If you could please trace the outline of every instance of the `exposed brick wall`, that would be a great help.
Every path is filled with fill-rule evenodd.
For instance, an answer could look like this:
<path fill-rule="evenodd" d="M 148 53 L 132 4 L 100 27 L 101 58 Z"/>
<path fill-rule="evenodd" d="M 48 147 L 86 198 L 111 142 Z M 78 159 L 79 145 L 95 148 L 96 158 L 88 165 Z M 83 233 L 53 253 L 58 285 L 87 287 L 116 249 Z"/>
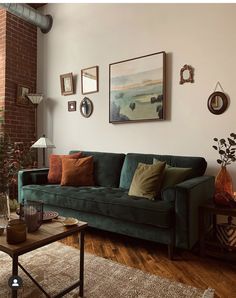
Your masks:
<path fill-rule="evenodd" d="M 6 54 L 5 77 L 5 124 L 12 141 L 20 141 L 29 142 L 35 140 L 35 110 L 33 104 L 31 103 L 27 106 L 21 106 L 16 104 L 17 88 L 18 84 L 29 87 L 31 92 L 35 93 L 36 89 L 37 61 L 37 28 L 21 19 L 7 12 L 6 15 Z"/>
<path fill-rule="evenodd" d="M 6 12 L 4 9 L 0 9 L 0 109 L 4 109 L 5 101 L 5 67 L 6 49 Z M 1 111 L 0 114 L 2 114 Z"/>

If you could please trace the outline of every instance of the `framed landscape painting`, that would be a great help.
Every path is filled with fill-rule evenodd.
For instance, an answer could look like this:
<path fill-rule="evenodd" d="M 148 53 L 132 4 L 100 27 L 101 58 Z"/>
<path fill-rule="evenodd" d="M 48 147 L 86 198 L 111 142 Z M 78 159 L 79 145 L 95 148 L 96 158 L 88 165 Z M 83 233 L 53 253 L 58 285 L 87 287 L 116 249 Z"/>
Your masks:
<path fill-rule="evenodd" d="M 159 52 L 153 54 L 113 63 L 109 65 L 109 123 L 121 123 L 156 120 L 165 120 L 165 105 L 166 100 L 165 87 L 165 60 L 166 52 Z"/>

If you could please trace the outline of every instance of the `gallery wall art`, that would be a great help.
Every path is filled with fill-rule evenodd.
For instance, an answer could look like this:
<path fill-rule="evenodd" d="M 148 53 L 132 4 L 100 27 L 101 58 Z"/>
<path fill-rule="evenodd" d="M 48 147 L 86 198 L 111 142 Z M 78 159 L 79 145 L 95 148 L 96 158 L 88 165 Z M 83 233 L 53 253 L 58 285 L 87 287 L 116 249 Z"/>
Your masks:
<path fill-rule="evenodd" d="M 165 120 L 165 115 L 166 96 L 165 91 L 166 87 L 165 76 L 165 68 L 166 52 L 160 52 L 109 64 L 109 123 L 121 123 L 156 120 Z"/>

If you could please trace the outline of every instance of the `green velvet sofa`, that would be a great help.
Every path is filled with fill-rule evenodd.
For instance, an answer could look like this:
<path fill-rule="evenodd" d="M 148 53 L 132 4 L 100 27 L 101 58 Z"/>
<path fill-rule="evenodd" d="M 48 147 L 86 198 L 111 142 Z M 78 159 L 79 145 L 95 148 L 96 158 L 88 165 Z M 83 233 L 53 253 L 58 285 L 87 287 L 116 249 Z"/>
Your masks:
<path fill-rule="evenodd" d="M 43 200 L 45 210 L 53 210 L 66 217 L 75 217 L 88 222 L 89 226 L 126 235 L 161 243 L 168 245 L 169 258 L 172 258 L 174 246 L 190 250 L 198 240 L 198 207 L 212 198 L 214 191 L 214 176 L 203 176 L 207 166 L 205 159 L 201 157 L 189 157 L 169 155 L 144 154 L 132 153 L 124 154 L 83 151 L 83 156 L 94 156 L 94 171 L 95 187 L 80 187 L 64 186 L 48 184 L 47 179 L 48 169 L 21 170 L 18 175 L 19 201 L 30 199 L 31 200 Z M 128 191 L 136 168 L 139 162 L 153 164 L 153 158 L 163 161 L 172 166 L 192 168 L 192 177 L 187 180 L 172 187 L 162 190 L 160 198 L 154 201 L 138 197 L 129 196 Z M 79 151 L 71 151 L 71 154 Z"/>

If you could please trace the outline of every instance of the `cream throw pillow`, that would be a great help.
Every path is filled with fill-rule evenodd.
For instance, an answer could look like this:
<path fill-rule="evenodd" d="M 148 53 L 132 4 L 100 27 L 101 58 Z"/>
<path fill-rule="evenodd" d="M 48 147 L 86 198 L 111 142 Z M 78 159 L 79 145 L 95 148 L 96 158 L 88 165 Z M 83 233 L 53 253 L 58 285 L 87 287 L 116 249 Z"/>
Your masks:
<path fill-rule="evenodd" d="M 157 197 L 158 193 L 159 193 L 166 162 L 163 162 L 159 161 L 158 163 L 154 164 L 149 164 L 139 163 L 134 174 L 131 185 L 129 191 L 128 195 L 133 196 L 144 197 L 148 199 L 153 200 Z"/>

